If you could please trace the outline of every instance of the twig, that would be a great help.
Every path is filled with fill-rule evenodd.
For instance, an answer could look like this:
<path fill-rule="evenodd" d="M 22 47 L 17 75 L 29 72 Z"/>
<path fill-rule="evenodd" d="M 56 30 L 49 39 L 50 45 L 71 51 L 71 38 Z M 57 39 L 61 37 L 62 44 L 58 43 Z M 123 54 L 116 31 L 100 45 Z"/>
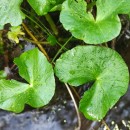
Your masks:
<path fill-rule="evenodd" d="M 75 89 L 74 87 L 71 87 L 72 90 L 76 96 L 79 102 L 80 99 L 80 96 L 79 95 Z"/>
<path fill-rule="evenodd" d="M 16 64 L 13 64 L 10 68 L 10 70 L 13 70 L 16 66 Z"/>
<path fill-rule="evenodd" d="M 39 44 L 38 43 L 45 45 L 49 45 L 50 43 L 46 41 L 42 42 L 38 41 L 39 42 L 32 40 L 31 40 L 27 38 L 22 37 L 23 39 L 29 42 L 31 42 L 35 44 Z M 61 48 L 62 46 L 57 40 L 56 42 Z M 64 47 L 64 50 L 67 51 L 68 49 Z"/>
<path fill-rule="evenodd" d="M 48 42 L 43 42 L 31 40 L 27 38 L 23 38 L 22 36 L 23 39 L 29 42 L 36 44 L 41 44 L 46 45 L 50 43 Z"/>
<path fill-rule="evenodd" d="M 117 39 L 113 39 L 111 43 L 111 46 L 113 50 L 115 50 L 116 40 Z"/>
<path fill-rule="evenodd" d="M 107 130 L 111 130 L 110 129 L 104 120 L 102 120 L 102 122 L 106 128 Z"/>
<path fill-rule="evenodd" d="M 49 61 L 49 57 L 45 50 L 38 41 L 35 37 L 30 31 L 27 26 L 23 23 L 22 24 L 24 28 L 28 34 L 35 42 L 35 43 L 39 48 L 42 52 L 47 58 Z"/>
<path fill-rule="evenodd" d="M 81 126 L 81 121 L 80 114 L 78 108 L 78 107 L 75 100 L 73 95 L 68 85 L 68 84 L 65 83 L 65 85 L 73 101 L 75 107 L 78 120 L 78 128 L 77 126 L 76 130 L 80 130 Z"/>

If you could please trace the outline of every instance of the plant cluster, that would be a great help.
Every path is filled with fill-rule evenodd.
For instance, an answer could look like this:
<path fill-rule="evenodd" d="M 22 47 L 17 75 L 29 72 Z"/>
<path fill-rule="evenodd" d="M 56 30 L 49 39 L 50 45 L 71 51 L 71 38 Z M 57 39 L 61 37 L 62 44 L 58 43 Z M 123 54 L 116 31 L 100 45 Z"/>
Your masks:
<path fill-rule="evenodd" d="M 67 51 L 60 56 L 56 61 L 55 65 L 54 70 L 52 64 L 50 64 L 45 55 L 36 48 L 23 53 L 20 57 L 14 59 L 14 63 L 18 66 L 19 70 L 19 75 L 28 82 L 24 83 L 14 80 L 6 80 L 2 71 L 0 73 L 0 108 L 5 110 L 12 111 L 17 113 L 22 111 L 24 109 L 24 105 L 27 104 L 35 108 L 43 106 L 49 103 L 54 94 L 55 90 L 55 83 L 54 72 L 61 82 L 66 83 L 72 86 L 77 87 L 86 83 L 93 82 L 92 86 L 89 90 L 85 92 L 80 102 L 79 107 L 80 111 L 85 115 L 85 117 L 91 120 L 101 120 L 106 114 L 110 108 L 112 108 L 122 95 L 124 95 L 128 88 L 129 76 L 128 69 L 124 61 L 120 55 L 115 51 L 111 49 L 106 47 L 94 46 L 96 44 L 101 44 L 109 41 L 113 39 L 119 35 L 121 28 L 121 23 L 118 14 L 125 14 L 129 15 L 130 11 L 130 0 L 99 0 L 91 2 L 97 7 L 96 16 L 94 16 L 91 11 L 85 11 L 89 8 L 91 10 L 90 5 L 84 0 L 28 0 L 28 2 L 38 15 L 45 15 L 49 12 L 60 10 L 60 21 L 65 29 L 69 31 L 72 35 L 74 37 L 78 39 L 83 40 L 86 46 L 77 46 L 72 49 Z M 26 16 L 21 10 L 20 6 L 23 1 L 21 0 L 0 0 L 0 27 L 2 30 L 5 24 L 9 23 L 13 26 L 17 26 L 23 23 L 21 22 Z M 13 27 L 12 32 L 9 37 L 13 38 L 18 43 L 17 34 L 25 35 L 20 31 L 19 27 Z M 53 39 L 52 45 L 55 41 L 55 37 L 49 37 L 48 40 Z M 13 28 L 19 30 L 14 33 Z M 95 44 L 93 45 L 87 45 L 89 44 Z"/>

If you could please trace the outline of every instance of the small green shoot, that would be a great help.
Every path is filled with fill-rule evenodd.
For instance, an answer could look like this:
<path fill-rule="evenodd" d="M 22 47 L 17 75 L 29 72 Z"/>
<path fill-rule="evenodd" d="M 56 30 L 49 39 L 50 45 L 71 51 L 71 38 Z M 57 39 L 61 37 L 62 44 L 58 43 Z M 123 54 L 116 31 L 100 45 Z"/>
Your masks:
<path fill-rule="evenodd" d="M 53 46 L 57 44 L 57 41 L 55 36 L 51 35 L 49 35 L 47 39 L 47 40 L 50 44 L 51 45 Z"/>
<path fill-rule="evenodd" d="M 16 43 L 20 43 L 19 42 L 18 36 L 23 35 L 24 35 L 24 32 L 21 31 L 21 26 L 14 26 L 9 29 L 12 30 L 8 32 L 7 35 L 9 39 L 16 42 Z"/>

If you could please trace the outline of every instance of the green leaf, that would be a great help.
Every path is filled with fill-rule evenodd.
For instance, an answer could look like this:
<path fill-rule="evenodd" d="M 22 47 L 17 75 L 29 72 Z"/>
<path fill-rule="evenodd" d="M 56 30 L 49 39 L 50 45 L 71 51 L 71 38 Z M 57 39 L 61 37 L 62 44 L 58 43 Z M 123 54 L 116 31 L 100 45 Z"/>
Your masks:
<path fill-rule="evenodd" d="M 55 36 L 51 35 L 49 35 L 47 39 L 47 40 L 50 44 L 51 45 L 53 46 L 57 44 L 57 41 Z"/>
<path fill-rule="evenodd" d="M 0 25 L 0 30 L 3 30 L 3 26 Z"/>
<path fill-rule="evenodd" d="M 18 36 L 23 35 L 24 35 L 24 32 L 21 31 L 21 26 L 13 26 L 15 27 L 11 27 L 11 31 L 8 32 L 7 35 L 9 39 L 15 41 L 16 43 L 20 43 L 19 42 Z"/>
<path fill-rule="evenodd" d="M 0 79 L 5 79 L 7 76 L 6 72 L 2 70 L 0 72 Z"/>
<path fill-rule="evenodd" d="M 62 7 L 62 4 L 59 4 L 55 6 L 49 11 L 52 12 L 57 11 L 61 11 Z"/>
<path fill-rule="evenodd" d="M 60 20 L 63 25 L 65 29 L 70 31 L 74 37 L 75 37 L 82 40 L 87 43 L 92 44 L 97 44 L 109 41 L 119 35 L 121 28 L 121 24 L 118 14 L 128 14 L 130 11 L 130 0 L 97 0 L 96 4 L 97 10 L 97 15 L 95 19 L 92 14 L 93 13 L 87 12 L 86 13 L 87 7 L 87 3 L 84 1 L 86 0 L 67 0 L 63 3 L 62 10 L 60 16 Z"/>
<path fill-rule="evenodd" d="M 27 84 L 21 83 L 17 81 L 13 80 L 6 80 L 2 79 L 4 80 L 0 80 L 0 106 L 1 109 L 7 110 L 15 112 L 20 112 L 24 109 L 24 105 L 26 102 L 27 100 L 28 102 L 28 98 L 25 93 L 26 92 L 28 91 L 29 85 Z"/>
<path fill-rule="evenodd" d="M 64 3 L 62 2 L 66 0 L 28 0 L 28 1 L 31 6 L 36 12 L 38 15 L 43 15 L 47 14 L 50 10 L 56 6 L 61 5 L 59 4 Z"/>
<path fill-rule="evenodd" d="M 55 88 L 55 83 L 53 70 L 52 66 L 47 60 L 45 56 L 36 48 L 23 53 L 20 57 L 19 57 L 14 60 L 15 64 L 17 65 L 19 69 L 19 73 L 21 77 L 25 79 L 28 83 L 24 83 L 13 80 L 0 80 L 0 108 L 18 113 L 19 112 L 20 112 L 24 109 L 24 105 L 27 104 L 35 108 L 43 106 L 49 103 L 49 102 L 54 94 Z"/>
<path fill-rule="evenodd" d="M 113 107 L 113 106 L 119 99 L 127 90 L 128 86 L 129 76 L 128 69 L 125 63 L 119 54 L 115 51 L 111 49 L 103 47 L 93 46 L 81 46 L 77 47 L 73 48 L 75 49 L 70 50 L 63 54 L 61 56 L 56 62 L 55 71 L 56 75 L 62 82 L 67 83 L 68 83 L 73 86 L 78 86 L 86 83 L 93 82 L 94 82 L 90 89 L 84 93 L 79 105 L 80 111 L 84 114 L 86 118 L 93 120 L 101 120 L 106 114 L 109 109 Z"/>
<path fill-rule="evenodd" d="M 24 19 L 24 15 L 21 11 L 20 8 L 20 4 L 21 4 L 23 0 L 0 0 L 0 26 L 4 26 L 5 24 L 9 23 L 13 26 L 17 26 L 21 24 L 22 22 L 23 17 Z"/>

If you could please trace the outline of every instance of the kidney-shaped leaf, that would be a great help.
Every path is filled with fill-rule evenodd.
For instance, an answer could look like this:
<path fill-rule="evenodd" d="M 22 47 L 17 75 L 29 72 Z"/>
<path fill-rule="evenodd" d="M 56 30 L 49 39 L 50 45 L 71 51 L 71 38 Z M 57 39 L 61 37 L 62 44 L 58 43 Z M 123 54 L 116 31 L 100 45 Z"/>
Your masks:
<path fill-rule="evenodd" d="M 55 83 L 53 70 L 52 66 L 47 60 L 45 56 L 36 48 L 23 53 L 20 57 L 19 57 L 14 60 L 15 63 L 18 67 L 20 76 L 24 78 L 28 83 L 24 83 L 13 80 L 0 80 L 0 108 L 11 111 L 16 112 L 20 112 L 24 109 L 24 105 L 27 104 L 35 108 L 43 106 L 47 104 L 51 99 L 54 94 L 55 88 Z"/>
<path fill-rule="evenodd" d="M 62 10 L 60 16 L 60 20 L 66 30 L 69 30 L 72 34 L 73 36 L 79 39 L 84 40 L 84 42 L 91 44 L 96 44 L 106 42 L 111 40 L 120 34 L 121 26 L 120 20 L 118 16 L 118 14 L 126 14 L 130 13 L 130 0 L 97 0 L 96 4 L 97 8 L 97 15 L 95 19 L 92 14 L 90 12 L 86 12 L 87 8 L 87 2 L 86 4 L 85 0 L 66 0 L 63 4 Z"/>
<path fill-rule="evenodd" d="M 92 86 L 89 90 L 85 92 L 80 102 L 80 111 L 84 113 L 85 117 L 92 120 L 99 120 L 103 118 L 106 114 L 109 109 L 116 103 L 123 94 L 127 91 L 128 85 L 129 76 L 128 69 L 125 63 L 119 54 L 111 49 L 105 48 L 106 47 L 85 46 L 79 46 L 61 55 L 61 57 L 56 61 L 55 72 L 57 76 L 62 82 L 67 83 L 68 83 L 73 86 L 78 86 L 89 82 L 93 82 Z"/>
<path fill-rule="evenodd" d="M 21 11 L 20 8 L 20 4 L 21 4 L 23 0 L 0 0 L 0 25 L 1 27 L 8 23 L 9 23 L 13 26 L 17 26 L 21 24 L 22 22 L 23 17 L 24 19 L 24 15 Z"/>
<path fill-rule="evenodd" d="M 48 13 L 53 7 L 58 5 L 62 3 L 63 3 L 64 0 L 28 0 L 28 1 L 31 6 L 36 12 L 38 15 L 43 15 Z"/>

